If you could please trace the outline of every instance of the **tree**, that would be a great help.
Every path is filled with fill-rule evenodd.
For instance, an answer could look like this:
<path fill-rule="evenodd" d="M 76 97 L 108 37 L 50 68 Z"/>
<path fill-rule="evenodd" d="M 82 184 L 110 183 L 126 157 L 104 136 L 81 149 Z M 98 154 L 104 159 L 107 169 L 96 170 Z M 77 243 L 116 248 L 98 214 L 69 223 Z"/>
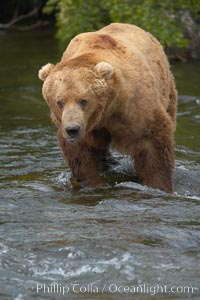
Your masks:
<path fill-rule="evenodd" d="M 16 29 L 27 30 L 38 27 L 44 24 L 40 21 L 41 15 L 41 11 L 45 4 L 46 4 L 47 0 L 11 0 L 9 1 L 5 0 L 1 0 L 0 3 L 0 30 L 12 29 Z M 19 26 L 22 22 L 23 26 Z"/>
<path fill-rule="evenodd" d="M 199 18 L 200 6 L 200 0 L 178 0 L 174 1 L 168 0 L 164 0 L 160 1 L 156 0 L 125 0 L 123 1 L 117 0 L 49 0 L 48 1 L 44 9 L 45 14 L 55 12 L 57 21 L 57 37 L 62 40 L 69 40 L 78 33 L 86 31 L 94 31 L 112 22 L 123 22 L 137 25 L 150 32 L 159 39 L 162 44 L 166 47 L 183 47 L 187 45 L 187 39 L 183 37 L 184 25 L 182 21 L 182 17 L 186 11 L 194 18 Z"/>

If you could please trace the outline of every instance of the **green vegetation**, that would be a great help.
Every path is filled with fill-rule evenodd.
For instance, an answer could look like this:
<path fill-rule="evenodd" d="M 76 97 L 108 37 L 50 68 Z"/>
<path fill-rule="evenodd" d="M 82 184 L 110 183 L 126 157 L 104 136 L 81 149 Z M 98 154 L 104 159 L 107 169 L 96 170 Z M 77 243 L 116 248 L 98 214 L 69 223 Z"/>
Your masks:
<path fill-rule="evenodd" d="M 118 0 L 48 0 L 46 5 L 43 11 L 49 14 L 53 13 L 56 15 L 57 25 L 57 37 L 62 40 L 68 40 L 78 33 L 86 31 L 94 31 L 112 22 L 123 22 L 137 25 L 150 32 L 159 39 L 162 44 L 166 47 L 183 47 L 187 46 L 187 39 L 183 36 L 184 26 L 182 16 L 187 13 L 195 20 L 199 20 L 200 4 L 200 0 L 175 0 L 177 1 L 165 0 L 161 1 L 155 0 L 126 0 L 122 1 Z"/>
<path fill-rule="evenodd" d="M 199 44 L 200 46 L 200 0 L 161 0 L 163 1 L 155 0 L 9 0 L 0 0 L 0 29 L 5 30 L 5 29 L 26 30 L 32 29 L 50 24 L 56 19 L 57 29 L 57 37 L 61 40 L 65 41 L 65 43 L 78 33 L 88 31 L 94 31 L 112 22 L 123 22 L 137 25 L 150 32 L 161 41 L 164 47 L 169 48 L 188 48 L 192 58 L 200 57 Z"/>

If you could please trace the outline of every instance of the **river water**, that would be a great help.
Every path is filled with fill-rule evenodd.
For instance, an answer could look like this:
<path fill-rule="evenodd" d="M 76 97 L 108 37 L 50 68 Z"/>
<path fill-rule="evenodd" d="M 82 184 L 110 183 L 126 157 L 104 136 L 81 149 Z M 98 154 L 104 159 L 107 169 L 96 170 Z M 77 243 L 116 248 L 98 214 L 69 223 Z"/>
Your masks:
<path fill-rule="evenodd" d="M 42 84 L 37 77 L 38 68 L 49 61 L 56 62 L 62 53 L 51 31 L 39 30 L 26 33 L 0 32 L 0 55 L 1 59 L 0 72 L 0 156 L 1 160 L 0 173 L 0 300 L 57 299 L 182 299 L 200 299 L 200 137 L 200 63 L 178 63 L 172 67 L 176 80 L 180 96 L 175 150 L 176 164 L 174 180 L 175 184 L 175 195 L 170 195 L 144 187 L 131 181 L 130 160 L 113 151 L 116 163 L 111 165 L 105 173 L 108 187 L 96 190 L 75 188 L 71 186 L 70 173 L 63 159 L 56 138 L 56 130 L 49 119 L 49 111 L 42 98 L 41 91 Z"/>

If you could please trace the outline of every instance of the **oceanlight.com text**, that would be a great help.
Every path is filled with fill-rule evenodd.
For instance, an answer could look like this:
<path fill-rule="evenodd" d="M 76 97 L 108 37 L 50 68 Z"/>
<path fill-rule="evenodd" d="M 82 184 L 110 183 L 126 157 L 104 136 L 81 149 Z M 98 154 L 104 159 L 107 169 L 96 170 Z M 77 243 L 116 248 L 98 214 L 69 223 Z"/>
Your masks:
<path fill-rule="evenodd" d="M 37 283 L 36 287 L 32 287 L 32 291 L 36 291 L 37 294 L 41 293 L 46 294 L 59 294 L 64 296 L 69 293 L 82 294 L 87 293 L 96 294 L 101 293 L 108 292 L 112 294 L 147 294 L 151 295 L 162 294 L 193 294 L 198 288 L 191 286 L 187 286 L 175 285 L 171 286 L 155 284 L 156 285 L 150 285 L 146 283 L 137 286 L 131 285 L 122 285 L 113 283 L 109 284 L 105 284 L 101 287 L 97 285 L 93 284 L 80 284 L 76 283 L 72 284 L 63 284 L 55 283 L 47 284 Z"/>

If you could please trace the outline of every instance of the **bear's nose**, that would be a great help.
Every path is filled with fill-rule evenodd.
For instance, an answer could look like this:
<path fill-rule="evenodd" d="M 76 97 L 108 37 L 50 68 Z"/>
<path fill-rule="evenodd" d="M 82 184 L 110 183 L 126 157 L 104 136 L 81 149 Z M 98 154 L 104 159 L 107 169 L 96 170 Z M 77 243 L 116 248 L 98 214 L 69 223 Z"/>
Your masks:
<path fill-rule="evenodd" d="M 66 126 L 66 130 L 65 128 L 67 134 L 72 138 L 76 138 L 79 134 L 80 130 L 80 126 L 76 125 L 71 125 L 67 127 Z"/>

